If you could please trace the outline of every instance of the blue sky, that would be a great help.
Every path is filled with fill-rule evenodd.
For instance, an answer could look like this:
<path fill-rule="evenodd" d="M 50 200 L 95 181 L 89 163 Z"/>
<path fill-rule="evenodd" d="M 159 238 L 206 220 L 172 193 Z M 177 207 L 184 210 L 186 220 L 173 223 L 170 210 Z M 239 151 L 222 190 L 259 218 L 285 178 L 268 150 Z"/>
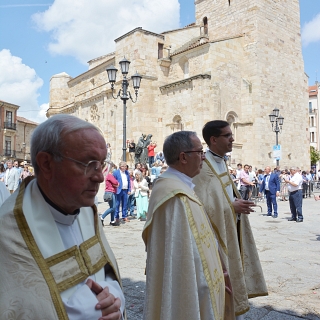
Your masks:
<path fill-rule="evenodd" d="M 55 74 L 65 72 L 74 77 L 88 69 L 86 62 L 96 57 L 114 51 L 114 39 L 128 31 L 139 26 L 151 31 L 160 32 L 184 26 L 195 21 L 194 14 L 194 0 L 91 0 L 0 0 L 0 99 L 20 106 L 18 115 L 39 122 L 45 120 L 45 112 L 48 107 L 50 77 Z M 320 82 L 320 0 L 300 0 L 300 5 L 303 51 L 305 70 L 309 77 L 309 85 L 315 84 L 316 77 Z"/>

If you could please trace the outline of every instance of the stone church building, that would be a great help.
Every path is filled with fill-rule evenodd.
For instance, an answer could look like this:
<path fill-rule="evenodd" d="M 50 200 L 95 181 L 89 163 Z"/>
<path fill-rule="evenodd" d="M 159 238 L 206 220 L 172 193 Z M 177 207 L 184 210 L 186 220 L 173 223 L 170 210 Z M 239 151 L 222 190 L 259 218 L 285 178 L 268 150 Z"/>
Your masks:
<path fill-rule="evenodd" d="M 48 117 L 58 113 L 66 113 L 74 115 L 93 123 L 100 128 L 113 150 L 113 161 L 117 164 L 122 154 L 123 112 L 122 100 L 113 98 L 106 68 L 113 65 L 118 69 L 115 95 L 120 88 L 122 78 L 119 63 L 124 57 L 130 61 L 129 78 L 137 71 L 143 76 L 137 102 L 127 101 L 127 139 L 134 139 L 136 143 L 142 133 L 154 135 L 152 139 L 158 143 L 157 151 L 162 150 L 162 144 L 166 136 L 178 130 L 195 130 L 206 146 L 201 135 L 203 125 L 208 121 L 221 118 L 229 122 L 235 135 L 235 140 L 230 162 L 233 167 L 239 162 L 251 164 L 258 168 L 268 165 L 275 166 L 272 151 L 276 141 L 276 134 L 272 131 L 269 115 L 275 107 L 280 109 L 280 115 L 284 117 L 283 129 L 279 136 L 279 143 L 282 149 L 281 168 L 295 165 L 308 169 L 310 164 L 309 149 L 308 116 L 308 83 L 304 68 L 301 46 L 299 0 L 195 0 L 195 22 L 183 28 L 167 31 L 160 34 L 138 27 L 116 39 L 115 52 L 90 60 L 88 71 L 74 78 L 63 72 L 52 77 L 50 84 L 50 106 L 47 113 Z M 134 97 L 131 80 L 129 89 Z"/>

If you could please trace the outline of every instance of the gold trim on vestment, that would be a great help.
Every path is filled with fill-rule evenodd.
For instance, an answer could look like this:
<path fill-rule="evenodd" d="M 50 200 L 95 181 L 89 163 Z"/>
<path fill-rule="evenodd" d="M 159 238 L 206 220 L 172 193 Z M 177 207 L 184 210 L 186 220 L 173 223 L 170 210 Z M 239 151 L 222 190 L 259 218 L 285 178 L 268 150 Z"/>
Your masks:
<path fill-rule="evenodd" d="M 19 229 L 26 244 L 30 252 L 38 266 L 41 272 L 50 292 L 51 298 L 59 320 L 67 320 L 69 319 L 62 301 L 60 293 L 84 281 L 88 276 L 96 273 L 104 267 L 108 263 L 112 268 L 116 278 L 122 288 L 120 277 L 117 270 L 109 259 L 103 244 L 99 230 L 97 210 L 95 205 L 92 207 L 94 214 L 94 223 L 95 235 L 82 243 L 79 247 L 75 246 L 54 255 L 45 259 L 44 258 L 34 238 L 24 215 L 23 210 L 23 198 L 25 189 L 30 181 L 33 179 L 28 177 L 21 183 L 13 212 Z M 62 263 L 69 259 L 75 259 L 79 268 L 79 272 L 57 283 L 52 272 L 51 268 L 60 263 Z M 94 265 L 87 250 L 100 243 L 101 257 Z M 124 317 L 126 320 L 126 310 L 124 310 Z M 62 275 L 68 277 L 67 272 Z"/>
<path fill-rule="evenodd" d="M 111 267 L 116 277 L 116 279 L 119 283 L 122 290 L 122 281 L 120 275 L 119 271 L 118 273 L 119 268 L 118 268 L 116 260 L 115 261 L 116 265 L 113 265 L 112 261 L 109 258 L 102 241 L 100 232 L 99 231 L 99 227 L 100 219 L 98 219 L 98 216 L 97 207 L 94 205 L 92 208 L 94 212 L 94 221 L 96 236 L 98 239 L 99 243 L 100 243 L 103 254 L 107 262 Z M 125 308 L 125 313 L 126 313 L 126 309 Z M 126 314 L 125 315 L 126 318 Z"/>
<path fill-rule="evenodd" d="M 86 266 L 90 274 L 93 274 L 99 271 L 105 264 L 110 262 L 107 258 L 106 253 L 103 253 L 103 251 L 101 245 L 97 236 L 93 236 L 93 237 L 89 239 L 81 244 L 80 244 L 79 248 L 83 258 Z M 102 256 L 94 265 L 88 252 L 89 249 L 96 245 L 96 244 L 100 244 L 100 248 Z"/>
<path fill-rule="evenodd" d="M 217 274 L 215 279 L 212 279 L 210 271 L 206 259 L 205 254 L 201 245 L 201 240 L 202 240 L 194 220 L 194 217 L 191 211 L 191 209 L 185 195 L 180 195 L 178 196 L 184 204 L 190 228 L 195 240 L 201 260 L 204 274 L 209 289 L 212 306 L 214 313 L 215 319 L 219 320 L 224 318 L 224 313 L 225 305 L 222 309 L 223 313 L 220 315 L 217 306 L 215 294 L 219 294 L 220 289 L 219 284 L 224 283 L 224 279 L 222 275 Z M 217 255 L 217 260 L 221 271 L 222 267 L 217 248 L 215 247 Z M 206 215 L 203 210 L 201 205 L 200 209 L 205 217 L 206 219 Z M 215 240 L 213 237 L 212 242 L 214 246 L 215 246 L 214 242 Z M 208 226 L 209 228 L 209 221 Z"/>
<path fill-rule="evenodd" d="M 234 208 L 230 198 L 226 190 L 223 186 L 224 186 L 224 184 L 221 179 L 220 176 L 227 174 L 226 172 L 219 175 L 215 170 L 211 164 L 207 159 L 203 160 L 206 162 L 208 166 L 212 171 L 218 179 L 222 187 L 222 189 L 224 193 L 232 211 L 234 216 L 234 221 L 236 224 L 236 218 L 237 220 L 236 214 L 234 210 Z M 231 179 L 229 174 L 228 176 L 231 182 L 233 187 L 235 187 L 233 182 Z M 237 196 L 238 198 L 238 193 Z"/>
<path fill-rule="evenodd" d="M 183 190 L 181 189 L 177 189 L 172 192 L 168 193 L 162 200 L 158 202 L 156 206 L 153 208 L 153 212 L 154 212 L 163 204 L 170 199 L 180 194 L 184 195 L 190 199 L 191 200 L 195 202 L 199 205 L 202 206 L 202 204 L 201 202 L 196 195 L 195 193 L 193 198 Z M 152 221 L 153 215 L 152 215 L 150 219 L 146 221 L 145 226 L 144 224 L 143 232 L 148 228 Z"/>
<path fill-rule="evenodd" d="M 49 269 L 45 260 L 41 253 L 33 236 L 27 222 L 22 209 L 24 191 L 27 185 L 34 177 L 28 177 L 24 179 L 20 186 L 19 191 L 14 208 L 13 212 L 19 229 L 24 240 L 28 248 L 39 268 L 47 284 L 51 297 L 54 306 L 58 317 L 61 320 L 67 320 L 69 319 L 64 306 L 57 286 L 52 274 Z"/>
<path fill-rule="evenodd" d="M 58 289 L 60 293 L 80 283 L 86 279 L 89 275 L 89 274 L 84 261 L 77 246 L 73 246 L 73 247 L 52 256 L 46 259 L 45 260 L 49 268 L 50 268 L 68 259 L 73 258 L 77 261 L 79 270 L 77 274 L 64 280 L 59 281 L 59 279 L 55 279 L 53 270 L 52 269 L 54 279 L 57 285 Z"/>

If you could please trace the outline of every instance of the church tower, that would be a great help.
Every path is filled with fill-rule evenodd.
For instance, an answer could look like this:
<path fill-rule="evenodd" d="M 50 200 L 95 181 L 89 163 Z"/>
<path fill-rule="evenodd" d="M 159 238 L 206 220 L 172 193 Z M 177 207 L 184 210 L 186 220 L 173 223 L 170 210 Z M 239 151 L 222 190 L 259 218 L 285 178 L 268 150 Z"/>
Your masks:
<path fill-rule="evenodd" d="M 238 36 L 242 37 L 242 44 L 243 52 L 241 60 L 241 85 L 247 90 L 241 90 L 241 105 L 230 106 L 237 114 L 241 114 L 242 122 L 250 122 L 253 126 L 245 128 L 245 132 L 250 137 L 242 139 L 243 147 L 251 140 L 254 145 L 252 149 L 261 150 L 261 146 L 267 144 L 267 150 L 272 151 L 272 147 L 275 143 L 275 135 L 272 131 L 268 116 L 277 107 L 284 118 L 283 132 L 279 136 L 279 142 L 283 150 L 282 157 L 288 160 L 292 145 L 289 141 L 294 141 L 294 146 L 300 146 L 308 144 L 307 114 L 307 77 L 304 72 L 304 67 L 301 44 L 299 0 L 195 0 L 196 23 L 201 27 L 202 34 L 206 34 L 211 43 L 234 38 Z M 298 137 L 291 134 L 302 125 L 303 127 Z M 303 152 L 305 159 L 297 160 L 307 164 L 309 155 Z"/>

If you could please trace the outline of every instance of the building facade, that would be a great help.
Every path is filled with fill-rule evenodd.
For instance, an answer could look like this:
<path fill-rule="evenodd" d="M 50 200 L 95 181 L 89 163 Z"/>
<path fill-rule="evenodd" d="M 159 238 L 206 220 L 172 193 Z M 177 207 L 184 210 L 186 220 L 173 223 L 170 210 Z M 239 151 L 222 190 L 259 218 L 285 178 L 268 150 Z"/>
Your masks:
<path fill-rule="evenodd" d="M 19 108 L 19 106 L 0 100 L 0 143 L 1 161 L 12 160 L 25 161 L 30 164 L 30 141 L 32 133 L 38 124 L 27 119 L 22 117 L 17 116 L 17 111 Z"/>
<path fill-rule="evenodd" d="M 314 86 L 309 86 L 308 90 L 309 94 L 309 102 L 308 106 L 309 110 L 309 123 L 310 143 L 310 147 L 314 147 L 318 152 L 320 149 L 320 137 L 319 133 L 320 123 L 319 115 L 320 105 L 320 97 L 319 93 L 320 85 L 317 81 Z M 319 161 L 317 164 L 317 168 L 319 168 Z"/>
<path fill-rule="evenodd" d="M 20 161 L 25 161 L 25 163 L 29 163 L 31 162 L 30 151 L 30 143 L 32 134 L 35 129 L 38 125 L 38 123 L 34 122 L 23 117 L 17 116 L 17 124 L 16 145 L 16 159 Z"/>
<path fill-rule="evenodd" d="M 127 102 L 127 138 L 137 141 L 142 133 L 153 135 L 153 141 L 158 142 L 158 152 L 166 136 L 177 130 L 189 130 L 196 131 L 200 138 L 203 125 L 208 121 L 216 119 L 223 119 L 229 122 L 234 132 L 235 140 L 230 162 L 234 165 L 239 162 L 252 164 L 257 167 L 276 164 L 272 157 L 272 149 L 275 144 L 275 134 L 272 130 L 269 120 L 269 115 L 275 107 L 279 109 L 284 119 L 283 131 L 279 136 L 279 142 L 282 148 L 281 167 L 296 165 L 309 168 L 309 135 L 307 102 L 308 98 L 308 86 L 302 58 L 300 29 L 299 0 L 270 1 L 266 0 L 195 0 L 196 13 L 195 23 L 180 29 L 167 31 L 159 34 L 139 28 L 134 29 L 115 40 L 116 47 L 115 52 L 89 61 L 89 70 L 74 78 L 63 72 L 52 77 L 50 83 L 50 104 L 47 116 L 62 113 L 72 114 L 95 124 L 101 129 L 107 142 L 111 144 L 113 152 L 113 161 L 118 162 L 122 153 L 122 132 L 123 116 L 122 101 L 113 99 L 107 75 L 106 68 L 112 65 L 117 67 L 120 60 L 124 57 L 131 61 L 129 75 L 137 71 L 143 76 L 137 103 Z M 115 84 L 116 94 L 120 88 L 121 78 Z"/>
<path fill-rule="evenodd" d="M 19 108 L 19 106 L 0 100 L 0 122 L 1 127 L 0 134 L 0 144 L 1 160 L 3 161 L 8 159 L 12 159 L 16 157 L 16 150 L 15 145 L 16 147 L 17 125 L 17 111 Z"/>

